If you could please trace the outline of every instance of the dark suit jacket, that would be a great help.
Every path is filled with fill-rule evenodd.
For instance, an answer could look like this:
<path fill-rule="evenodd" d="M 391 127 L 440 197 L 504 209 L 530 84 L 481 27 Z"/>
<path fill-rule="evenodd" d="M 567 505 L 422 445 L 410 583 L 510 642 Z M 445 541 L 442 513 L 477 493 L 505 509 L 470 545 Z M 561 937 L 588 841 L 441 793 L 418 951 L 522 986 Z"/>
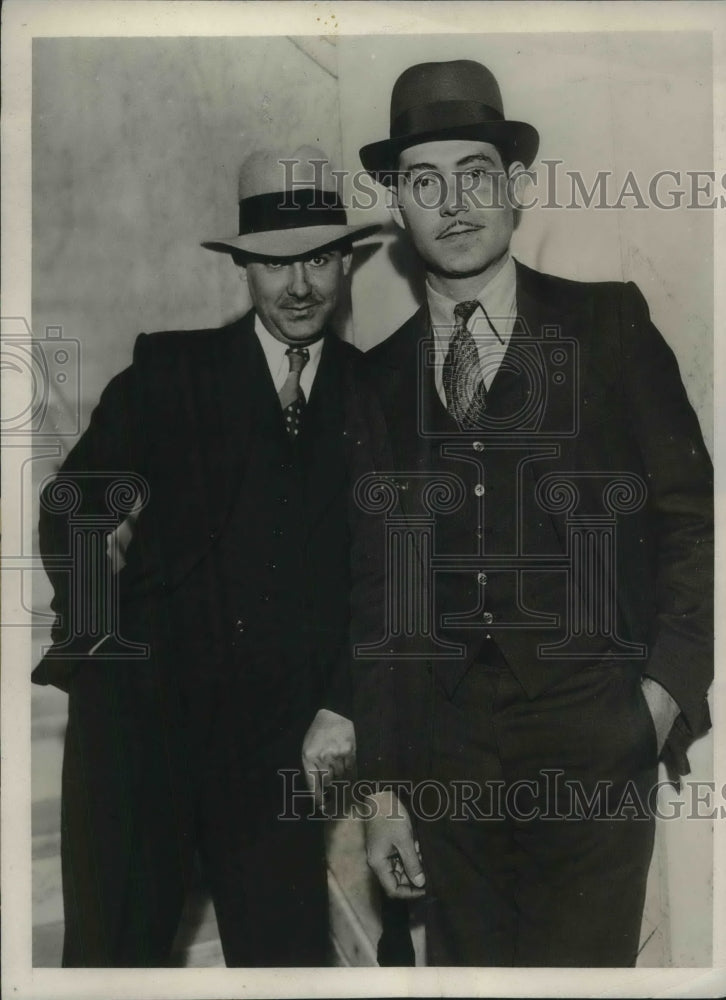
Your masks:
<path fill-rule="evenodd" d="M 92 610 L 98 604 L 92 574 L 66 570 L 71 512 L 59 509 L 52 496 L 66 484 L 80 488 L 81 500 L 72 517 L 108 515 L 109 473 L 133 473 L 149 484 L 148 502 L 140 514 L 118 581 L 122 638 L 149 644 L 152 658 L 163 640 L 162 629 L 197 638 L 212 662 L 215 649 L 225 650 L 219 634 L 231 624 L 220 620 L 219 605 L 201 568 L 224 529 L 240 490 L 255 489 L 245 478 L 246 463 L 258 430 L 260 391 L 273 388 L 250 315 L 221 329 L 142 335 L 137 339 L 132 365 L 110 381 L 93 413 L 89 427 L 64 462 L 59 479 L 45 488 L 41 504 L 40 547 L 54 590 L 52 607 L 56 614 L 53 646 L 33 673 L 33 681 L 68 689 L 69 681 L 95 641 L 82 631 L 67 641 L 72 592 Z M 326 524 L 333 505 L 346 506 L 350 480 L 369 443 L 365 373 L 360 352 L 330 333 L 325 342 L 307 411 L 315 414 L 315 448 L 310 449 L 307 473 L 307 579 L 289 584 L 310 588 L 313 595 L 311 633 L 319 644 L 314 652 L 327 707 L 348 714 L 346 676 L 332 677 L 332 668 L 348 618 L 347 578 L 330 578 L 330 540 Z M 98 650 L 107 657 L 115 653 L 114 640 Z M 341 440 L 345 462 L 335 458 Z M 175 595 L 187 594 L 176 610 Z M 210 661 L 210 670 L 223 668 Z"/>
<path fill-rule="evenodd" d="M 580 283 L 538 273 L 517 262 L 517 300 L 520 334 L 537 338 L 553 330 L 576 345 L 575 433 L 560 438 L 551 458 L 537 463 L 538 474 L 583 472 L 578 485 L 587 494 L 589 473 L 634 473 L 647 484 L 648 497 L 641 509 L 619 518 L 617 534 L 617 599 L 619 623 L 627 641 L 647 644 L 643 672 L 661 682 L 682 708 L 665 755 L 674 772 L 687 773 L 685 746 L 710 726 L 705 696 L 713 674 L 713 573 L 712 468 L 696 417 L 686 395 L 673 354 L 651 322 L 645 301 L 633 283 Z M 426 650 L 411 643 L 411 659 L 352 659 L 360 775 L 378 780 L 427 775 L 432 691 L 431 664 L 426 665 Z M 426 447 L 417 425 L 428 389 L 418 379 L 421 344 L 431 337 L 428 313 L 423 307 L 389 338 L 367 354 L 390 437 L 392 471 L 407 472 L 426 468 Z M 376 554 L 382 547 L 383 519 L 361 514 L 357 520 L 354 544 L 353 643 L 375 643 L 383 634 L 383 566 Z M 568 425 L 567 393 L 551 392 L 538 419 L 538 433 L 547 441 L 552 431 Z M 524 638 L 520 632 L 502 629 L 495 638 L 506 658 L 515 663 Z M 410 516 L 410 490 L 399 490 L 399 514 Z M 554 370 L 551 350 L 540 352 L 548 382 Z"/>

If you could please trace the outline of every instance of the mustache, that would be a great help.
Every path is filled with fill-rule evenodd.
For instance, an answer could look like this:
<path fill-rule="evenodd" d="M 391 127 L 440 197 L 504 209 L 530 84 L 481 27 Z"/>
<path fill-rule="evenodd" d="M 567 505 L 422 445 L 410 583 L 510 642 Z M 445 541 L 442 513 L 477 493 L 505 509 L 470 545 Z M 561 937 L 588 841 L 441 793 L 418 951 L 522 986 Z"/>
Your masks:
<path fill-rule="evenodd" d="M 479 230 L 485 227 L 482 225 L 457 220 L 449 225 L 436 236 L 437 240 L 443 239 L 452 234 L 458 232 L 463 232 Z"/>
<path fill-rule="evenodd" d="M 280 302 L 280 307 L 286 309 L 297 309 L 301 311 L 314 305 L 320 305 L 323 301 L 322 297 L 312 294 L 307 296 L 303 299 L 299 299 L 288 297 Z"/>

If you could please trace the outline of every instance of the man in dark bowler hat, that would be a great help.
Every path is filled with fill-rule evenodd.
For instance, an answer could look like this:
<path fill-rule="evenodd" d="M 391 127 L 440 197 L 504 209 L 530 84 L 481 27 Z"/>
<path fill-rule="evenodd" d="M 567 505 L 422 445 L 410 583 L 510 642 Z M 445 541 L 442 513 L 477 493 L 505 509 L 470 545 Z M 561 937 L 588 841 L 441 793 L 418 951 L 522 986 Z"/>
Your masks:
<path fill-rule="evenodd" d="M 394 221 L 406 232 L 427 274 L 425 303 L 405 324 L 367 355 L 390 435 L 392 469 L 360 490 L 353 575 L 354 714 L 359 775 L 370 782 L 367 857 L 389 897 L 422 899 L 429 965 L 629 966 L 635 963 L 654 828 L 651 793 L 661 758 L 672 774 L 687 773 L 686 745 L 709 729 L 706 695 L 712 676 L 712 466 L 672 352 L 651 322 L 645 301 L 634 283 L 581 283 L 538 273 L 510 256 L 519 176 L 536 156 L 539 135 L 531 125 L 506 119 L 497 82 L 484 66 L 471 61 L 419 64 L 402 73 L 392 91 L 390 137 L 360 150 L 364 168 L 391 189 Z"/>
<path fill-rule="evenodd" d="M 234 257 L 255 309 L 222 329 L 140 335 L 131 365 L 108 384 L 87 429 L 41 497 L 40 545 L 54 589 L 54 641 L 32 678 L 70 693 L 62 792 L 62 853 L 66 966 L 155 966 L 167 964 L 197 853 L 211 889 L 226 964 L 238 966 L 320 966 L 329 961 L 326 873 L 323 832 L 300 767 L 304 737 L 306 768 L 331 776 L 349 767 L 355 749 L 345 688 L 331 674 L 347 627 L 349 577 L 347 507 L 350 480 L 367 446 L 368 419 L 360 353 L 330 332 L 351 262 L 351 243 L 373 230 L 348 224 L 324 154 L 306 146 L 288 156 L 271 152 L 252 154 L 240 170 L 239 235 L 204 244 Z M 107 533 L 118 575 L 105 557 Z"/>

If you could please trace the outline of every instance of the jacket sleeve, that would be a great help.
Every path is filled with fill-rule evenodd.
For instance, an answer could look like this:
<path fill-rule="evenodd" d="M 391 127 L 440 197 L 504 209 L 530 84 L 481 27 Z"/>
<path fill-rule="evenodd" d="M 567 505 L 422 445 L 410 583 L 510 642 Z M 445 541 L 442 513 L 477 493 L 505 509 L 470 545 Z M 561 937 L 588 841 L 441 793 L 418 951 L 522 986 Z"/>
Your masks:
<path fill-rule="evenodd" d="M 646 302 L 635 284 L 625 284 L 621 301 L 622 374 L 630 417 L 643 462 L 656 533 L 658 561 L 655 601 L 657 624 L 643 673 L 655 679 L 670 693 L 681 709 L 680 726 L 685 722 L 691 737 L 699 735 L 709 726 L 705 697 L 713 676 L 713 470 L 697 418 L 689 402 L 674 355 L 650 319 Z"/>
<path fill-rule="evenodd" d="M 374 645 L 382 639 L 385 627 L 386 580 L 385 513 L 372 510 L 364 499 L 366 477 L 374 477 L 378 482 L 378 474 L 392 469 L 385 420 L 372 377 L 368 374 L 358 380 L 351 397 L 354 401 L 354 417 L 350 431 L 353 458 L 349 504 L 351 588 L 350 595 L 350 627 L 348 641 L 341 654 L 339 675 L 347 678 L 350 712 L 355 725 L 357 769 L 361 780 L 372 782 L 385 781 L 397 776 L 396 703 L 392 665 L 381 652 L 367 656 L 361 647 Z"/>
<path fill-rule="evenodd" d="M 71 601 L 82 601 L 86 616 L 94 614 L 99 588 L 95 587 L 92 573 L 83 571 L 82 564 L 69 567 L 71 518 L 87 517 L 89 526 L 96 519 L 106 518 L 118 524 L 126 515 L 110 501 L 109 489 L 117 482 L 123 499 L 124 481 L 128 483 L 130 473 L 138 483 L 145 479 L 146 467 L 144 441 L 142 382 L 139 376 L 139 355 L 143 354 L 146 336 L 141 334 L 135 345 L 134 363 L 110 381 L 93 412 L 87 429 L 68 455 L 57 474 L 43 486 L 40 497 L 39 534 L 40 553 L 53 589 L 51 608 L 55 615 L 52 636 L 54 642 L 63 641 L 71 656 L 74 649 L 87 653 L 89 642 L 83 635 L 68 635 L 71 618 Z M 50 681 L 41 668 L 32 678 L 41 684 Z"/>

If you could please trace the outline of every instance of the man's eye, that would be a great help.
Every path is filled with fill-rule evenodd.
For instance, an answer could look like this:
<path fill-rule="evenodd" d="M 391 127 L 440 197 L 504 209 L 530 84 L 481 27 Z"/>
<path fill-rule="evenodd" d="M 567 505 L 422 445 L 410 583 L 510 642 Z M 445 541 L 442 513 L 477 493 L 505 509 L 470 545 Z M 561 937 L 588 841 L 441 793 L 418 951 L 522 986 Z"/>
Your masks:
<path fill-rule="evenodd" d="M 270 270 L 278 270 L 282 268 L 284 264 L 277 262 L 267 262 L 266 267 Z"/>
<path fill-rule="evenodd" d="M 330 258 L 325 255 L 321 255 L 310 259 L 309 262 L 313 267 L 321 267 L 325 266 L 328 262 Z"/>
<path fill-rule="evenodd" d="M 439 179 L 437 175 L 432 173 L 420 173 L 412 181 L 414 187 L 418 189 L 426 189 L 437 183 Z"/>

